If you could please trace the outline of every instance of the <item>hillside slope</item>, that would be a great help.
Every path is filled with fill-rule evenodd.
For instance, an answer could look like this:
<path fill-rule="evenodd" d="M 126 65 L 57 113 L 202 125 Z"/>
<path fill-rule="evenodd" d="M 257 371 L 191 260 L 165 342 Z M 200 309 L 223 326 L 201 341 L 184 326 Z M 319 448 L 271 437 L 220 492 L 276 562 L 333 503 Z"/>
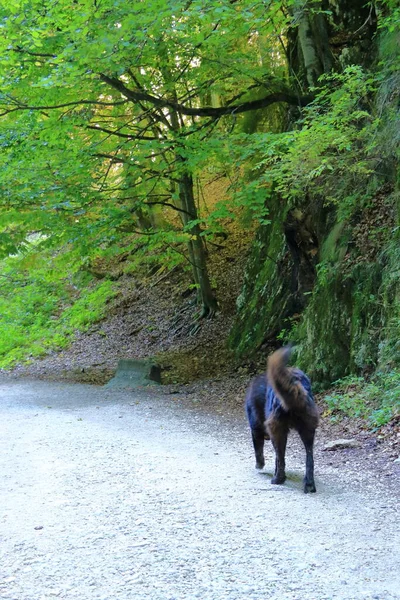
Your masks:
<path fill-rule="evenodd" d="M 14 374 L 80 382 L 103 383 L 112 376 L 121 358 L 152 358 L 161 365 L 163 372 L 163 381 L 167 383 L 187 383 L 196 380 L 224 375 L 232 372 L 239 364 L 234 365 L 226 343 L 236 311 L 236 300 L 239 295 L 250 245 L 250 237 L 243 232 L 232 231 L 225 242 L 217 247 L 210 246 L 209 251 L 210 272 L 218 291 L 219 310 L 213 319 L 196 320 L 197 310 L 194 291 L 190 286 L 190 275 L 181 268 L 169 273 L 159 272 L 142 280 L 124 275 L 116 283 L 118 297 L 110 302 L 105 319 L 91 326 L 87 332 L 77 332 L 74 341 L 67 349 L 52 352 L 44 358 L 16 366 L 12 371 Z"/>

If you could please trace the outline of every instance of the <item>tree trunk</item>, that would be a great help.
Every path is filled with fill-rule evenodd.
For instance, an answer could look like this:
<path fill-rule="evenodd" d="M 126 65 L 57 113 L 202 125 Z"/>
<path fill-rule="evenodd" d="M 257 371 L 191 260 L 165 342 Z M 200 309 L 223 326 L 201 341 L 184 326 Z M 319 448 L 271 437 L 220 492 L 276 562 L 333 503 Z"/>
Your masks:
<path fill-rule="evenodd" d="M 306 79 L 309 87 L 316 87 L 319 76 L 323 73 L 323 68 L 318 53 L 317 45 L 312 31 L 310 15 L 307 8 L 301 7 L 295 11 L 295 20 L 298 26 L 298 38 L 303 57 Z"/>
<path fill-rule="evenodd" d="M 193 278 L 195 283 L 198 287 L 198 300 L 202 307 L 200 317 L 212 316 L 218 308 L 217 299 L 212 289 L 207 269 L 205 248 L 201 235 L 201 230 L 198 222 L 190 223 L 198 220 L 198 214 L 194 196 L 192 175 L 185 166 L 185 159 L 176 150 L 176 158 L 179 165 L 180 163 L 179 176 L 179 198 L 182 210 L 181 215 L 181 219 L 184 226 L 187 226 L 187 230 L 191 237 L 188 243 L 188 251 L 193 273 Z M 181 128 L 179 116 L 176 111 L 172 110 L 170 116 L 172 128 L 175 132 L 179 132 Z M 164 77 L 169 78 L 169 74 L 164 72 Z M 173 95 L 175 101 L 177 100 L 175 92 Z"/>
<path fill-rule="evenodd" d="M 305 87 L 315 87 L 319 76 L 324 73 L 328 73 L 334 69 L 339 70 L 350 64 L 360 64 L 368 67 L 374 60 L 376 56 L 375 47 L 371 42 L 376 32 L 376 16 L 374 6 L 361 0 L 355 0 L 350 3 L 346 0 L 322 0 L 318 2 L 296 2 L 293 13 L 293 27 L 288 30 L 288 50 L 289 72 L 300 85 L 300 92 Z M 331 14 L 329 22 L 325 15 L 327 9 Z"/>
<path fill-rule="evenodd" d="M 182 214 L 182 220 L 188 232 L 191 236 L 188 246 L 190 260 L 192 265 L 194 279 L 198 287 L 198 299 L 202 306 L 201 318 L 203 317 L 214 314 L 218 306 L 216 298 L 211 286 L 206 263 L 206 255 L 199 224 L 196 222 L 192 224 L 190 223 L 197 219 L 197 211 L 195 203 L 193 188 L 193 180 L 191 174 L 187 172 L 183 172 L 179 182 L 179 193 L 181 205 L 184 211 Z"/>

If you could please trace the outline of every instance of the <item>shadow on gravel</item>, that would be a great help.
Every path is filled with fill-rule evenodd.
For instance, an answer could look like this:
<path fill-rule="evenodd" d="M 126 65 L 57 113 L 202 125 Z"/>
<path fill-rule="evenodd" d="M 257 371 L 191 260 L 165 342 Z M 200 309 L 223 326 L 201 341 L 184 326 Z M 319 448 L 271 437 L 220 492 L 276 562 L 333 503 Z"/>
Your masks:
<path fill-rule="evenodd" d="M 300 473 L 291 471 L 287 471 L 286 474 L 287 478 L 285 483 L 282 485 L 276 485 L 270 484 L 270 490 L 276 491 L 283 490 L 297 491 L 298 490 L 302 491 L 303 475 Z M 270 483 L 270 480 L 273 478 L 274 474 L 272 471 L 260 471 L 259 474 L 264 480 L 266 479 L 269 480 L 265 483 Z"/>
<path fill-rule="evenodd" d="M 274 485 L 270 483 L 270 481 L 274 475 L 273 471 L 266 470 L 264 471 L 259 471 L 258 474 L 261 478 L 263 484 L 266 486 L 258 489 L 269 492 L 295 492 L 304 495 L 303 488 L 303 473 L 300 471 L 286 471 L 287 479 L 283 485 Z M 347 489 L 345 485 L 340 485 L 340 483 L 333 485 L 326 482 L 322 481 L 317 478 L 316 480 L 317 494 L 308 494 L 307 496 L 311 498 L 332 497 L 340 496 L 347 492 Z"/>

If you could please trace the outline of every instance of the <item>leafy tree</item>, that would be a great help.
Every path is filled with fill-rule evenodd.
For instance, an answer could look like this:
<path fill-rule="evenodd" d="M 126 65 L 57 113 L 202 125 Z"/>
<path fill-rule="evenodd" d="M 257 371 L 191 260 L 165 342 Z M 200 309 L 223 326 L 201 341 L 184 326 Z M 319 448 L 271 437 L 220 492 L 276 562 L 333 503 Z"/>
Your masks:
<path fill-rule="evenodd" d="M 6 207 L 17 206 L 31 213 L 57 214 L 58 227 L 42 225 L 41 232 L 69 238 L 72 227 L 86 241 L 88 230 L 93 245 L 115 240 L 115 230 L 133 219 L 146 235 L 155 227 L 149 216 L 157 204 L 178 212 L 188 244 L 188 256 L 205 315 L 216 310 L 216 300 L 208 278 L 203 240 L 193 187 L 196 166 L 204 157 L 203 144 L 221 119 L 282 102 L 300 106 L 310 100 L 292 92 L 287 85 L 285 60 L 266 63 L 265 56 L 276 50 L 275 33 L 288 21 L 280 3 L 274 8 L 244 0 L 240 2 L 164 2 L 88 1 L 78 3 L 68 0 L 45 3 L 21 0 L 2 4 L 1 17 L 3 32 L 1 74 L 1 105 L 3 140 L 2 196 Z M 13 235 L 23 241 L 22 222 Z M 253 89 L 259 93 L 257 99 L 249 99 Z"/>

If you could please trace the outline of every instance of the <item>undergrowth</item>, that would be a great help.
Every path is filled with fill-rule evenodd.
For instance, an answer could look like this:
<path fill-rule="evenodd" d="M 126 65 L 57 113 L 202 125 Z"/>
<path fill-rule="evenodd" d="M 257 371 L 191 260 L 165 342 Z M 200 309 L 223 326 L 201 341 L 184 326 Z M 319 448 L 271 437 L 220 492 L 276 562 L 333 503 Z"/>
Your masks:
<path fill-rule="evenodd" d="M 368 383 L 361 377 L 349 376 L 335 382 L 333 390 L 324 397 L 326 408 L 325 415 L 337 420 L 344 416 L 363 419 L 373 428 L 378 428 L 388 423 L 391 419 L 400 414 L 400 370 L 394 370 L 387 372 L 377 372 Z"/>
<path fill-rule="evenodd" d="M 91 276 L 81 271 L 78 262 L 74 263 L 69 253 L 59 254 L 55 256 L 31 253 L 8 257 L 1 261 L 0 296 L 0 368 L 9 368 L 19 362 L 25 362 L 42 356 L 53 350 L 62 349 L 69 345 L 76 331 L 85 331 L 90 325 L 103 317 L 108 301 L 117 294 L 111 281 L 95 282 Z"/>

